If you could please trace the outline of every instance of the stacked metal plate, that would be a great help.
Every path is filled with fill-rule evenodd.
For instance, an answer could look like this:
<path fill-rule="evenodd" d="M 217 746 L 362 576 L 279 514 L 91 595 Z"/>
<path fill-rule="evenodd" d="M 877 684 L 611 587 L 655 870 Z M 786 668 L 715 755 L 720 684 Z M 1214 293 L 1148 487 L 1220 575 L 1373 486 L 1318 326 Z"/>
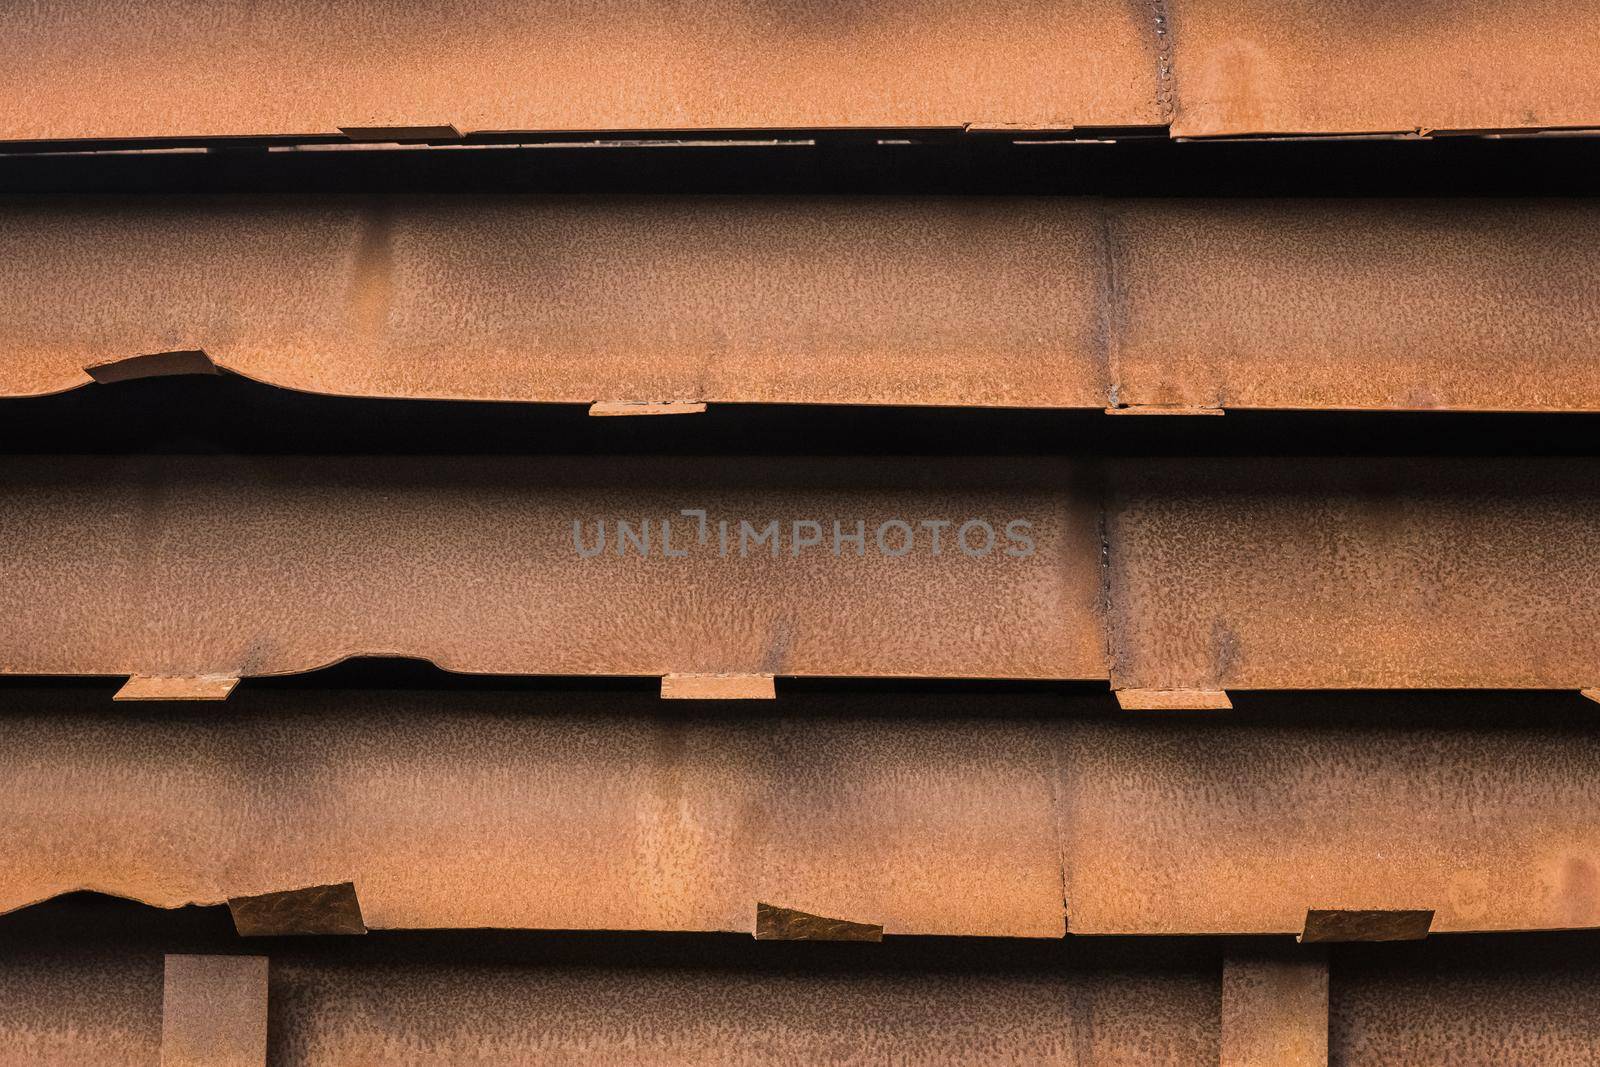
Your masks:
<path fill-rule="evenodd" d="M 0 1065 L 195 1067 L 560 1064 L 1404 1064 L 1600 1063 L 1600 459 L 1599 7 L 1573 0 L 1411 5 L 1152 0 L 633 3 L 71 0 L 0 13 Z"/>

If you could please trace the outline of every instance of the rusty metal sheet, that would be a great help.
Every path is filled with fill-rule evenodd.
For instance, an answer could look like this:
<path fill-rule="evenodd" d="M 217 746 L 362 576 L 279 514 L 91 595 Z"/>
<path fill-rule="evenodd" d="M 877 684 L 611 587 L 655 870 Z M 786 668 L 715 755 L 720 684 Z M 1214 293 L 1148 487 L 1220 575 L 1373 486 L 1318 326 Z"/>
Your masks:
<path fill-rule="evenodd" d="M 1340 133 L 1600 127 L 1600 86 L 1593 77 L 1590 58 L 1600 52 L 1600 9 L 1586 0 L 1465 0 L 1453 3 L 1396 4 L 1362 0 L 1157 0 L 1156 10 L 1169 16 L 1176 103 L 1171 132 L 1180 137 L 1273 133 Z"/>
<path fill-rule="evenodd" d="M 1600 541 L 1600 483 L 1587 459 L 1306 459 L 1123 460 L 1114 464 L 1107 526 L 1113 686 L 1120 689 L 1413 688 L 1579 688 L 1592 684 L 1600 657 L 1600 601 L 1591 595 Z"/>
<path fill-rule="evenodd" d="M 1582 201 L 1300 201 L 735 197 L 422 197 L 372 197 L 8 200 L 0 205 L 0 396 L 30 396 L 139 375 L 228 370 L 287 389 L 351 396 L 595 403 L 600 413 L 692 410 L 704 402 L 1073 407 L 1130 412 L 1246 408 L 1600 411 L 1600 244 L 1600 209 Z"/>
<path fill-rule="evenodd" d="M 1328 1067 L 1329 968 L 1325 953 L 1304 949 L 1292 952 L 1265 950 L 1251 946 L 1224 953 L 1219 1067 Z"/>
<path fill-rule="evenodd" d="M 1050 750 L 1034 719 L 996 709 L 975 712 L 961 694 L 888 701 L 878 692 L 783 703 L 758 715 L 659 702 L 652 693 L 510 689 L 369 691 L 244 688 L 224 710 L 143 707 L 137 716 L 79 689 L 8 687 L 0 729 L 0 839 L 9 843 L 0 874 L 0 912 L 85 887 L 168 907 L 350 879 L 372 929 L 451 927 L 755 932 L 757 903 L 774 901 L 816 915 L 869 920 L 887 932 L 1061 938 L 1064 930 Z"/>
<path fill-rule="evenodd" d="M 1013 942 L 856 945 L 788 945 L 722 938 L 539 937 L 480 931 L 467 934 L 374 937 L 354 951 L 320 951 L 317 945 L 285 944 L 272 953 L 269 1061 L 282 1067 L 372 1064 L 414 1065 L 655 1064 L 663 1065 L 902 1064 L 923 1067 L 950 1063 L 1130 1067 L 1216 1063 L 1218 1018 L 1216 961 L 1191 948 L 1149 945 L 1084 949 L 1070 956 L 1057 945 L 1020 946 Z M 9 1010 L 0 1015 L 0 1063 L 10 1067 L 154 1067 L 160 1014 L 160 950 L 182 936 L 114 933 L 99 944 L 44 942 L 39 930 L 21 947 L 10 929 L 0 948 L 0 991 Z"/>
<path fill-rule="evenodd" d="M 0 204 L 0 393 L 25 397 L 85 385 L 95 376 L 221 367 L 280 387 L 337 395 L 562 402 L 663 401 L 1097 407 L 1105 406 L 1102 213 L 1095 200 L 698 197 L 474 197 L 7 201 Z"/>
<path fill-rule="evenodd" d="M 362 140 L 384 127 L 415 137 L 494 131 L 729 129 L 768 128 L 1135 125 L 1163 122 L 1153 91 L 1156 38 L 1140 5 L 1102 0 L 1035 1 L 1006 8 L 971 1 L 885 0 L 843 8 L 827 4 L 773 5 L 732 0 L 689 8 L 664 2 L 475 0 L 470 6 L 429 2 L 384 6 L 356 2 L 148 0 L 117 5 L 71 0 L 44 10 L 12 5 L 0 13 L 0 140 L 330 135 L 343 129 Z"/>
<path fill-rule="evenodd" d="M 1060 775 L 1069 931 L 1084 934 L 1301 933 L 1309 909 L 1384 910 L 1432 908 L 1434 933 L 1600 927 L 1600 743 L 1577 705 L 1566 722 L 1555 695 L 1441 694 L 1422 703 L 1416 694 L 1252 694 L 1235 713 L 1097 720 L 1073 728 Z"/>
<path fill-rule="evenodd" d="M 306 671 L 360 654 L 425 658 L 448 670 L 482 673 L 604 675 L 732 674 L 1056 678 L 1105 678 L 1098 492 L 1081 469 L 1051 461 L 914 459 L 148 456 L 144 457 L 18 457 L 0 467 L 0 521 L 10 562 L 0 577 L 0 613 L 29 623 L 0 630 L 0 673 L 246 677 Z"/>
<path fill-rule="evenodd" d="M 1590 201 L 1394 201 L 1349 199 L 1339 201 L 1114 201 L 1107 207 L 1118 281 L 1112 366 L 1118 401 L 1131 405 L 1209 405 L 1228 408 L 1600 411 L 1600 212 Z"/>
<path fill-rule="evenodd" d="M 160 1067 L 265 1067 L 267 1060 L 268 988 L 269 959 L 263 956 L 169 954 L 165 958 Z"/>
<path fill-rule="evenodd" d="M 653 695 L 529 689 L 411 690 L 245 688 L 223 714 L 182 705 L 141 708 L 137 717 L 81 688 L 9 686 L 0 730 L 0 840 L 12 842 L 0 879 L 0 912 L 86 887 L 167 907 L 351 879 L 370 928 L 617 929 L 756 933 L 759 903 L 909 934 L 1058 938 L 1071 934 L 1300 934 L 1308 909 L 1434 908 L 1436 933 L 1600 927 L 1600 741 L 1576 712 L 1571 722 L 1529 721 L 1528 697 L 1451 695 L 1448 715 L 1418 720 L 1417 698 L 1363 694 L 1253 696 L 1235 713 L 1184 718 L 1124 716 L 1103 693 L 795 693 L 759 715 L 657 703 Z"/>
<path fill-rule="evenodd" d="M 1358 1065 L 1419 1064 L 1432 1065 L 1499 1064 L 1589 1065 L 1600 1047 L 1600 971 L 1595 965 L 1597 942 L 1593 934 L 1521 937 L 1431 939 L 1406 945 L 1382 944 L 1338 953 L 1333 960 L 1330 994 L 1330 1042 L 1333 1063 Z"/>

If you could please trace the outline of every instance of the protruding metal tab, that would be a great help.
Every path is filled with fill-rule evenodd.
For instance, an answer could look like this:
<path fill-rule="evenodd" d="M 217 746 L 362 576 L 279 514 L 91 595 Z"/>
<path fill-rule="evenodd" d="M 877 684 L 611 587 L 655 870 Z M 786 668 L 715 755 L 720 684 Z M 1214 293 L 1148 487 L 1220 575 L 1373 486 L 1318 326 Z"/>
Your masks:
<path fill-rule="evenodd" d="M 878 942 L 882 940 L 883 929 L 881 925 L 862 923 L 830 918 L 783 907 L 757 902 L 755 936 L 757 940 L 859 941 Z"/>
<path fill-rule="evenodd" d="M 661 699 L 700 699 L 723 700 L 775 699 L 775 680 L 772 674 L 668 674 L 661 679 Z"/>
<path fill-rule="evenodd" d="M 1303 943 L 1344 942 L 1364 941 L 1369 942 L 1419 940 L 1427 938 L 1434 915 L 1434 910 L 1377 910 L 1312 909 L 1307 911 L 1304 929 L 1298 940 Z"/>
<path fill-rule="evenodd" d="M 367 932 L 354 886 L 351 881 L 250 896 L 229 898 L 228 905 L 239 936 L 328 935 L 359 935 Z"/>

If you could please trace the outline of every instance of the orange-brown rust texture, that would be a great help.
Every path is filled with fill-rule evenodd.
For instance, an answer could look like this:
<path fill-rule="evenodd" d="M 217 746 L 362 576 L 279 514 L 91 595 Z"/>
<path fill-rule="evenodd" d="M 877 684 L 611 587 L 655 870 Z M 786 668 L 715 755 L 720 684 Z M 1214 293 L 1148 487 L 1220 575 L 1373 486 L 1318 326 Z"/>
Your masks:
<path fill-rule="evenodd" d="M 1054 678 L 1105 678 L 1097 501 L 1068 465 L 1007 459 L 584 459 L 489 457 L 202 457 L 18 458 L 0 467 L 0 523 L 13 564 L 0 573 L 0 611 L 30 624 L 0 631 L 0 673 L 258 676 L 306 671 L 357 654 L 397 654 L 429 659 L 445 669 L 484 673 L 662 676 L 669 673 Z M 875 532 L 889 522 L 946 522 L 937 556 L 928 529 L 901 555 L 903 533 L 890 526 L 880 551 Z M 960 526 L 976 517 L 994 530 L 993 544 L 974 526 L 965 551 L 956 544 Z M 1024 522 L 1033 551 L 1004 533 L 1013 521 Z"/>
<path fill-rule="evenodd" d="M 1225 955 L 1223 963 L 1220 1067 L 1327 1067 L 1329 1060 L 1329 970 L 1326 954 L 1310 949 L 1288 952 L 1242 947 Z"/>
<path fill-rule="evenodd" d="M 1108 205 L 1108 227 L 1117 258 L 1118 294 L 1114 375 L 1120 401 L 1132 405 L 1224 405 L 1229 408 L 1572 411 L 1600 408 L 1600 303 L 1600 211 L 1571 201 L 1418 201 L 1285 199 L 1274 201 L 1119 201 Z"/>
<path fill-rule="evenodd" d="M 737 197 L 424 197 L 0 202 L 0 396 L 31 396 L 88 384 L 85 367 L 137 353 L 201 347 L 222 368 L 284 388 L 341 395 L 601 404 L 600 411 L 673 411 L 624 401 L 1061 407 L 1202 414 L 1233 408 L 1600 411 L 1600 367 L 1585 355 L 1600 346 L 1600 208 L 1578 201 L 1297 201 Z"/>
<path fill-rule="evenodd" d="M 1302 933 L 1308 908 L 1435 909 L 1434 932 L 1570 928 L 1600 926 L 1600 828 L 1592 815 L 1600 803 L 1600 748 L 1564 694 L 1295 693 L 1238 695 L 1233 713 L 1192 716 L 1110 716 L 1070 729 L 1061 756 L 1061 815 L 1069 931 L 1087 934 Z"/>
<path fill-rule="evenodd" d="M 1138 5 L 1104 0 L 1033 1 L 1002 9 L 972 1 L 880 0 L 846 7 L 815 2 L 776 8 L 735 0 L 684 8 L 661 0 L 474 1 L 471 5 L 412 4 L 401 12 L 352 2 L 151 0 L 111 6 L 87 0 L 66 0 L 45 17 L 23 6 L 0 11 L 0 140 L 317 135 L 345 128 L 430 127 L 472 132 L 872 127 L 958 127 L 971 123 L 1053 128 L 1161 123 L 1152 88 L 1152 44 Z"/>
<path fill-rule="evenodd" d="M 1394 4 L 1371 0 L 1165 0 L 1174 26 L 1177 107 L 1171 130 L 1177 137 L 1274 133 L 1350 133 L 1600 126 L 1600 85 L 1594 78 L 1587 58 L 1600 53 L 1600 9 L 1586 0 L 1464 0 L 1454 3 Z"/>
<path fill-rule="evenodd" d="M 886 933 L 1058 938 L 1064 934 L 1300 934 L 1309 908 L 1436 909 L 1436 932 L 1599 927 L 1600 739 L 1555 696 L 1335 694 L 1252 695 L 1228 716 L 1118 716 L 1104 694 L 1037 689 L 985 695 L 936 691 L 793 692 L 757 717 L 658 701 L 655 694 L 502 688 L 360 691 L 263 685 L 238 692 L 225 719 L 188 705 L 146 706 L 135 720 L 92 687 L 7 685 L 0 734 L 0 838 L 13 843 L 0 876 L 0 912 L 86 886 L 168 907 L 352 879 L 366 926 L 750 932 L 754 902 L 882 926 Z"/>
<path fill-rule="evenodd" d="M 281 387 L 339 395 L 580 403 L 621 399 L 711 402 L 1100 407 L 1106 403 L 1100 298 L 1103 264 L 1098 205 L 1089 200 L 751 197 L 564 197 L 156 199 L 95 202 L 0 201 L 0 341 L 9 355 L 0 369 L 0 395 L 27 396 L 86 385 L 85 365 L 130 354 L 199 344 L 223 368 Z"/>
<path fill-rule="evenodd" d="M 918 1067 L 952 1064 L 1136 1067 L 1217 1063 L 1217 962 L 1193 952 L 1163 953 L 1160 946 L 1067 953 L 1058 943 L 921 942 L 850 945 L 757 943 L 746 937 L 530 937 L 496 930 L 393 937 L 338 948 L 300 939 L 273 946 L 270 1061 L 275 1067 L 590 1064 L 648 1064 L 669 1067 L 752 1067 L 771 1064 L 821 1064 L 861 1067 L 886 1062 Z M 16 945 L 10 929 L 0 948 L 0 984 L 8 1010 L 0 1015 L 0 1063 L 8 1067 L 152 1067 L 159 1051 L 161 939 L 116 937 L 96 945 Z"/>
<path fill-rule="evenodd" d="M 166 955 L 164 971 L 160 1067 L 265 1067 L 267 1061 L 268 957 L 257 956 L 213 955 Z M 6 1056 L 5 1048 L 0 1048 L 0 1059 Z"/>
<path fill-rule="evenodd" d="M 754 716 L 683 705 L 664 708 L 653 692 L 491 689 L 347 690 L 241 688 L 225 720 L 184 705 L 130 719 L 126 710 L 60 687 L 23 691 L 12 686 L 0 724 L 0 838 L 14 844 L 0 872 L 0 912 L 86 885 L 167 907 L 349 879 L 359 888 L 362 915 L 369 928 L 512 928 L 750 932 L 755 902 L 775 901 L 810 914 L 872 920 L 890 933 L 1062 937 L 1064 929 L 1050 753 L 1036 727 L 1001 708 L 975 713 L 963 695 L 886 699 L 876 692 L 832 699 L 799 693 Z"/>
<path fill-rule="evenodd" d="M 1600 602 L 1590 595 L 1600 517 L 1600 487 L 1588 462 L 1557 459 L 1298 459 L 1117 461 L 1107 526 L 1115 688 L 1546 688 L 1575 689 L 1590 681 L 1599 646 Z"/>

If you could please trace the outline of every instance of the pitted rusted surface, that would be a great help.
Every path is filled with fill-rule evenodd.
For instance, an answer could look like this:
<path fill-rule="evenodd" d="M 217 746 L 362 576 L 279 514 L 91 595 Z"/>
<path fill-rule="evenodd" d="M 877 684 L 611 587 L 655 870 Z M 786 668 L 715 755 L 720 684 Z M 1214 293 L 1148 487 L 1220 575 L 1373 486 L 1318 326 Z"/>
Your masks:
<path fill-rule="evenodd" d="M 0 873 L 0 911 L 86 886 L 168 907 L 351 878 L 368 927 L 719 930 L 750 934 L 758 902 L 776 900 L 816 915 L 869 918 L 890 932 L 1060 938 L 1064 927 L 1048 743 L 1032 714 L 977 710 L 959 695 L 886 703 L 880 694 L 783 704 L 755 715 L 709 706 L 663 705 L 649 692 L 243 690 L 223 713 L 142 708 L 138 714 L 68 689 L 12 690 L 0 726 L 0 838 L 12 844 Z"/>
<path fill-rule="evenodd" d="M 1205 713 L 1190 717 L 1105 719 L 1072 728 L 1061 772 L 1069 931 L 1089 934 L 1300 933 L 1311 908 L 1382 909 L 1434 908 L 1433 932 L 1600 927 L 1600 747 L 1575 695 L 1573 724 L 1552 727 L 1552 696 L 1461 694 L 1420 702 L 1415 694 L 1252 694 L 1231 714 Z"/>
<path fill-rule="evenodd" d="M 1120 287 L 1113 373 L 1120 402 L 1132 405 L 1208 405 L 1230 408 L 1306 408 L 1516 410 L 1600 410 L 1600 220 L 1593 204 L 1568 201 L 1145 201 L 1115 201 L 1108 207 Z"/>
<path fill-rule="evenodd" d="M 466 1064 L 904 1064 L 1201 1065 L 1220 1062 L 1222 946 L 1164 940 L 1041 946 L 988 942 L 866 946 L 760 945 L 743 938 L 577 940 L 477 931 L 460 935 L 380 936 L 357 944 L 283 943 L 271 957 L 268 1062 L 285 1067 Z M 1466 937 L 1334 953 L 1328 974 L 1328 1061 L 1365 1067 L 1399 1064 L 1589 1064 L 1600 1033 L 1600 987 L 1592 935 L 1581 935 L 1575 949 L 1558 937 Z M 159 1062 L 163 952 L 228 950 L 217 941 L 137 930 L 96 943 L 49 928 L 30 930 L 20 942 L 12 919 L 0 948 L 0 1063 L 10 1067 L 154 1067 Z"/>
<path fill-rule="evenodd" d="M 129 712 L 77 689 L 9 687 L 0 732 L 0 838 L 13 843 L 0 877 L 0 911 L 87 886 L 169 907 L 351 878 L 373 929 L 451 927 L 749 932 L 758 902 L 883 926 L 885 933 L 1053 938 L 1072 934 L 1300 933 L 1308 908 L 1437 908 L 1434 932 L 1600 927 L 1599 745 L 1585 726 L 1524 725 L 1517 697 L 1461 697 L 1460 716 L 1409 724 L 1417 699 L 1368 695 L 1254 697 L 1231 717 L 1125 718 L 1104 694 L 794 694 L 757 717 L 720 708 L 666 709 L 649 692 L 242 690 L 223 714 L 175 705 Z"/>
<path fill-rule="evenodd" d="M 1171 130 L 1178 137 L 1275 133 L 1342 133 L 1600 126 L 1600 92 L 1587 58 L 1600 52 L 1600 10 L 1587 0 L 1473 0 L 1400 4 L 1364 0 L 1167 0 L 1176 37 L 1177 107 Z"/>
<path fill-rule="evenodd" d="M 87 384 L 90 364 L 176 349 L 200 349 L 226 369 L 285 388 L 340 395 L 549 401 L 680 401 L 1096 407 L 1105 405 L 1100 211 L 1095 201 L 713 197 L 473 197 L 59 201 L 6 201 L 0 213 L 0 339 L 6 351 L 0 393 L 31 396 Z"/>
<path fill-rule="evenodd" d="M 483 673 L 640 675 L 731 674 L 1058 678 L 1105 678 L 1097 498 L 1076 467 L 1018 460 L 416 457 L 149 457 L 19 457 L 0 467 L 0 523 L 11 562 L 0 576 L 0 612 L 29 624 L 0 631 L 0 673 L 260 676 L 305 671 L 355 655 L 394 654 L 428 659 L 448 670 Z"/>
<path fill-rule="evenodd" d="M 1600 19 L 1584 0 L 1537 0 L 1515 5 L 1479 0 L 1447 9 L 1396 9 L 1366 0 L 1275 5 L 1262 0 L 1078 0 L 1011 7 L 891 0 L 848 11 L 822 3 L 775 9 L 737 1 L 685 12 L 662 4 L 480 1 L 467 11 L 430 3 L 388 11 L 353 2 L 198 5 L 197 0 L 127 0 L 114 6 L 74 0 L 43 13 L 19 7 L 0 16 L 0 140 L 326 136 L 452 138 L 456 132 L 896 127 L 1062 128 L 1167 124 L 1180 136 L 1588 127 L 1600 125 L 1600 99 L 1584 59 L 1600 49 Z"/>
<path fill-rule="evenodd" d="M 1113 201 L 1054 199 L 558 196 L 19 201 L 0 204 L 0 395 L 27 396 L 87 385 L 98 363 L 132 375 L 159 353 L 201 352 L 220 367 L 279 387 L 339 395 L 583 403 L 722 402 L 1114 408 L 1339 408 L 1600 411 L 1600 370 L 1588 354 L 1600 345 L 1600 210 L 1577 201 Z"/>
<path fill-rule="evenodd" d="M 1068 954 L 1058 946 L 963 942 L 862 945 L 764 945 L 743 938 L 544 938 L 480 931 L 457 935 L 377 936 L 358 945 L 297 942 L 276 945 L 271 962 L 269 1062 L 284 1067 L 591 1064 L 774 1065 L 969 1064 L 1140 1067 L 1216 1063 L 1218 1018 L 1215 959 L 1193 946 L 1096 946 Z M 8 1009 L 0 1018 L 0 1064 L 155 1067 L 158 1034 L 116 1023 L 151 1012 L 159 1028 L 162 951 L 174 938 L 148 935 L 93 945 L 0 944 L 0 990 Z M 17 1051 L 48 1049 L 57 1059 L 28 1058 Z"/>
<path fill-rule="evenodd" d="M 1579 688 L 1591 682 L 1600 653 L 1600 602 L 1589 594 L 1600 560 L 1600 488 L 1586 459 L 1284 459 L 1118 461 L 1110 479 L 1114 498 L 1107 520 L 1113 685 L 1119 688 Z"/>
<path fill-rule="evenodd" d="M 1335 950 L 1330 993 L 1331 1063 L 1375 1066 L 1401 1063 L 1437 1067 L 1467 1064 L 1536 1064 L 1557 1067 L 1587 1067 L 1600 1047 L 1600 968 L 1595 967 L 1596 945 L 1591 935 L 1548 935 L 1524 939 L 1433 938 L 1404 945 L 1384 944 Z"/>
<path fill-rule="evenodd" d="M 1328 1067 L 1329 972 L 1326 954 L 1310 949 L 1274 951 L 1249 945 L 1225 952 L 1223 963 L 1222 1012 L 1219 1067 Z"/>
<path fill-rule="evenodd" d="M 162 1007 L 161 1067 L 263 1067 L 267 1060 L 269 961 L 265 956 L 168 954 L 165 959 Z M 7 1052 L 0 1047 L 0 1059 Z"/>
<path fill-rule="evenodd" d="M 1031 1 L 1005 8 L 970 1 L 882 0 L 867 4 L 723 2 L 686 8 L 658 0 L 625 0 L 379 4 L 348 0 L 203 3 L 199 0 L 68 0 L 47 10 L 12 5 L 0 15 L 0 140 L 327 135 L 346 127 L 454 127 L 461 132 L 1004 125 L 1048 127 L 1160 124 L 1153 86 L 1155 37 L 1145 29 L 1141 6 L 1118 0 Z"/>

